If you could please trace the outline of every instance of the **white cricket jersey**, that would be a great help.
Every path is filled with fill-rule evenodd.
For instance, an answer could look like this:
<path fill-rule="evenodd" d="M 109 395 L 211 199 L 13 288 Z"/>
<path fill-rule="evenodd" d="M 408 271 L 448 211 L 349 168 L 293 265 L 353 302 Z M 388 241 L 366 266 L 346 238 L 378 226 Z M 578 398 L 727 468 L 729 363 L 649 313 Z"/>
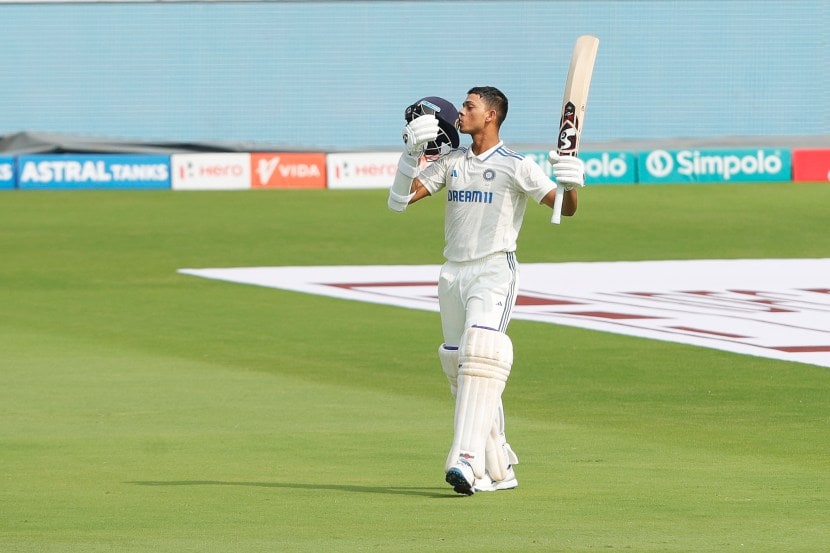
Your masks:
<path fill-rule="evenodd" d="M 467 146 L 453 150 L 430 164 L 417 177 L 432 196 L 443 188 L 447 189 L 445 224 L 445 246 L 444 255 L 448 261 L 464 262 L 483 258 L 494 253 L 514 251 L 526 208 L 528 196 L 538 203 L 556 186 L 553 182 L 532 159 L 512 151 L 500 143 L 477 157 Z"/>

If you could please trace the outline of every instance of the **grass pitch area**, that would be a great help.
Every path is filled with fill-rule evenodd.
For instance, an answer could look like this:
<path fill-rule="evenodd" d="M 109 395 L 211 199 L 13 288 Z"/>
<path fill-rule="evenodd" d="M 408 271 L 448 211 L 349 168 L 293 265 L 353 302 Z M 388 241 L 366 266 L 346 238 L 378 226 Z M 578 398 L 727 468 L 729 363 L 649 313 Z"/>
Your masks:
<path fill-rule="evenodd" d="M 440 264 L 444 199 L 423 202 L 401 217 L 385 210 L 386 191 L 252 191 L 248 192 L 6 192 L 0 196 L 0 550 L 28 552 L 470 551 L 825 552 L 830 541 L 830 374 L 827 369 L 570 328 L 514 320 L 510 327 L 517 359 L 505 396 L 510 438 L 521 459 L 518 490 L 459 497 L 443 482 L 443 461 L 450 441 L 452 404 L 435 352 L 442 338 L 437 314 L 197 279 L 175 273 L 178 268 L 280 265 Z M 522 262 L 651 259 L 822 257 L 830 256 L 830 185 L 766 185 L 588 188 L 581 193 L 580 214 L 551 227 L 548 209 L 530 205 L 518 254 Z"/>

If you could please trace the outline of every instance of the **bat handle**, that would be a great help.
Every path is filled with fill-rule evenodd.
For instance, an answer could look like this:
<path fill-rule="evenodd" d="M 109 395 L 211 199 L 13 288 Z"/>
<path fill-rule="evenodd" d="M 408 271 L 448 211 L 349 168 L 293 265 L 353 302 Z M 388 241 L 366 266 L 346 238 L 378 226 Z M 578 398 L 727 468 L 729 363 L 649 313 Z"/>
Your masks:
<path fill-rule="evenodd" d="M 556 191 L 551 222 L 553 224 L 560 224 L 561 220 L 562 207 L 564 195 L 564 187 L 558 187 Z"/>

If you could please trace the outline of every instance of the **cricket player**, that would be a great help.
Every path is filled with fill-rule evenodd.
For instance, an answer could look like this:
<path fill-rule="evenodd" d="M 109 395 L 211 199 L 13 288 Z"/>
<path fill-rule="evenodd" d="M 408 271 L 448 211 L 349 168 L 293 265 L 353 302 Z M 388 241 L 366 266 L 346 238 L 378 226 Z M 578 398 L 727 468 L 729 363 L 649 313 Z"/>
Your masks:
<path fill-rule="evenodd" d="M 403 212 L 407 206 L 446 189 L 444 264 L 440 272 L 438 291 L 444 341 L 437 353 L 455 399 L 454 436 L 445 467 L 446 480 L 458 494 L 472 495 L 477 491 L 509 490 L 518 486 L 513 466 L 519 461 L 506 439 L 501 397 L 513 364 L 513 345 L 506 332 L 518 291 L 517 241 L 528 199 L 553 207 L 556 194 L 564 194 L 562 214 L 571 217 L 577 210 L 577 188 L 584 186 L 584 163 L 576 157 L 548 153 L 556 183 L 551 180 L 534 161 L 505 147 L 498 134 L 508 112 L 508 100 L 502 92 L 490 86 L 470 88 L 459 112 L 451 103 L 439 97 L 427 97 L 406 108 L 403 134 L 404 148 L 387 202 L 392 211 Z M 469 147 L 460 147 L 457 130 L 473 139 Z"/>

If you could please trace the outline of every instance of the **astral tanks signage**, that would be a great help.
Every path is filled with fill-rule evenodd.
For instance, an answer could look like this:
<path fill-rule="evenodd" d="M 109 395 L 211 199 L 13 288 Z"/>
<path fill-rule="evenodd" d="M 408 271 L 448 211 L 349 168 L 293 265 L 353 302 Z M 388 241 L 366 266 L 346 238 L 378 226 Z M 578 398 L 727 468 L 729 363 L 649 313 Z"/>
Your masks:
<path fill-rule="evenodd" d="M 11 189 L 15 187 L 14 158 L 9 156 L 0 156 L 0 189 Z"/>
<path fill-rule="evenodd" d="M 103 154 L 81 155 L 61 154 L 19 156 L 17 165 L 18 177 L 18 187 L 22 189 L 163 189 L 170 188 L 170 171 L 169 156 L 157 155 Z"/>

